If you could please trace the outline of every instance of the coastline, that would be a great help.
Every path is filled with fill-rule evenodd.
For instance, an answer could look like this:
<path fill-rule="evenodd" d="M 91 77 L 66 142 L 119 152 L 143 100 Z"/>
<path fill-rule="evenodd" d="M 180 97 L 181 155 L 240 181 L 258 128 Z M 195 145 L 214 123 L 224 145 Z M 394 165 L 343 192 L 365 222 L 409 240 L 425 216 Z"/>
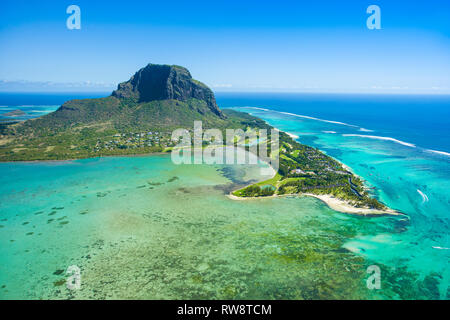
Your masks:
<path fill-rule="evenodd" d="M 273 127 L 276 131 L 283 132 L 289 136 L 290 138 L 294 139 L 294 140 L 299 138 L 299 136 L 293 134 L 285 131 L 283 131 L 276 127 Z M 267 125 L 271 125 L 266 121 L 264 119 L 264 121 Z"/>
<path fill-rule="evenodd" d="M 319 195 L 307 193 L 303 193 L 305 194 L 300 194 L 300 196 L 306 196 L 313 197 L 320 200 L 326 204 L 332 209 L 336 211 L 351 214 L 366 216 L 372 216 L 393 215 L 400 216 L 405 214 L 389 208 L 385 210 L 381 210 L 368 208 L 361 208 L 353 206 L 347 202 L 343 200 L 334 197 L 334 196 L 327 194 Z"/>
<path fill-rule="evenodd" d="M 231 193 L 226 196 L 230 199 L 236 201 L 243 201 L 256 200 L 276 198 L 291 197 L 313 197 L 320 200 L 333 210 L 343 213 L 364 216 L 370 217 L 371 216 L 384 216 L 389 215 L 400 216 L 404 216 L 404 214 L 398 211 L 389 208 L 385 210 L 381 210 L 368 208 L 363 208 L 355 207 L 343 200 L 336 198 L 331 195 L 327 194 L 319 195 L 307 193 L 297 194 L 293 194 L 275 195 L 262 197 L 239 197 L 234 195 Z"/>
<path fill-rule="evenodd" d="M 404 214 L 388 207 L 384 210 L 356 207 L 344 200 L 336 198 L 332 195 L 326 194 L 318 195 L 309 193 L 295 194 L 289 194 L 279 195 L 275 194 L 270 196 L 252 197 L 239 197 L 232 194 L 236 191 L 241 189 L 234 190 L 227 195 L 229 199 L 237 201 L 242 201 L 262 199 L 278 198 L 290 196 L 306 196 L 313 197 L 320 200 L 330 208 L 338 212 L 363 216 L 383 216 L 388 215 L 403 216 Z M 354 173 L 354 172 L 351 168 L 333 157 L 332 158 L 336 161 L 346 170 L 362 180 L 365 188 L 367 191 L 369 189 L 364 178 Z M 298 139 L 299 137 L 293 134 L 279 130 L 278 128 L 274 128 L 277 130 L 285 133 L 293 139 Z M 269 166 L 273 171 L 272 179 L 276 175 L 276 171 L 269 164 Z"/>
<path fill-rule="evenodd" d="M 362 180 L 364 184 L 364 188 L 367 190 L 371 190 L 370 189 L 365 183 L 366 183 L 366 179 L 357 174 L 348 166 L 343 163 L 339 160 L 332 156 L 328 155 L 325 151 L 321 150 L 319 150 L 323 153 L 329 157 L 330 157 L 339 163 L 343 168 L 351 173 L 355 176 Z M 298 142 L 300 142 L 295 139 L 299 139 L 299 136 L 293 134 L 285 131 L 283 131 L 275 127 L 273 128 L 279 131 L 285 133 L 294 140 Z M 266 124 L 271 125 L 266 121 L 265 120 Z"/>
<path fill-rule="evenodd" d="M 90 157 L 69 158 L 65 159 L 50 159 L 44 160 L 46 159 L 40 160 L 22 160 L 2 161 L 0 159 L 0 164 L 3 163 L 11 164 L 12 163 L 45 163 L 66 162 L 79 160 L 96 159 L 104 158 L 121 157 L 143 157 L 157 155 L 165 155 L 169 154 L 170 156 L 170 152 L 152 152 L 148 153 L 144 153 L 128 154 L 123 154 L 113 155 L 115 154 L 107 155 L 102 155 Z"/>

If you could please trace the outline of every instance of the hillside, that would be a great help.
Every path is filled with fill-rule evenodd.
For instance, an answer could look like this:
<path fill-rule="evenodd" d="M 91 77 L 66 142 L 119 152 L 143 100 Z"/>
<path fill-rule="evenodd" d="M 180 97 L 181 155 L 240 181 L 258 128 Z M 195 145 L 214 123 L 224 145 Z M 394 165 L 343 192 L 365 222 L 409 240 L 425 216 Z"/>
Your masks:
<path fill-rule="evenodd" d="M 263 121 L 245 114 L 229 111 L 225 113 L 218 108 L 213 92 L 204 84 L 192 78 L 188 70 L 179 66 L 149 64 L 137 72 L 127 81 L 119 84 L 117 89 L 110 96 L 96 99 L 72 100 L 65 103 L 56 111 L 36 119 L 14 124 L 0 126 L 0 161 L 41 160 L 82 158 L 105 155 L 113 155 L 160 152 L 172 146 L 170 139 L 171 131 L 178 128 L 191 129 L 195 120 L 202 120 L 204 128 L 245 128 L 250 122 L 254 127 L 266 126 Z"/>

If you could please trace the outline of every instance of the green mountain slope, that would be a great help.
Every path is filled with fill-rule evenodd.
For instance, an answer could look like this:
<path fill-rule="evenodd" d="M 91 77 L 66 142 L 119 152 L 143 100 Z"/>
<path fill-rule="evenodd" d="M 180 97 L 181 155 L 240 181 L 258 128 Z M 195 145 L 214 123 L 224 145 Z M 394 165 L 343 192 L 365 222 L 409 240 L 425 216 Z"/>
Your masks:
<path fill-rule="evenodd" d="M 179 66 L 159 65 L 149 64 L 134 74 L 130 80 L 119 84 L 117 89 L 108 97 L 95 99 L 73 100 L 66 102 L 56 111 L 36 119 L 0 127 L 0 161 L 63 159 L 80 158 L 107 155 L 131 154 L 163 151 L 172 145 L 170 139 L 171 131 L 178 128 L 192 129 L 194 121 L 202 120 L 204 128 L 244 128 L 248 125 L 266 127 L 265 123 L 255 117 L 232 111 L 225 113 L 218 108 L 213 92 L 204 84 L 192 78 L 188 70 Z"/>

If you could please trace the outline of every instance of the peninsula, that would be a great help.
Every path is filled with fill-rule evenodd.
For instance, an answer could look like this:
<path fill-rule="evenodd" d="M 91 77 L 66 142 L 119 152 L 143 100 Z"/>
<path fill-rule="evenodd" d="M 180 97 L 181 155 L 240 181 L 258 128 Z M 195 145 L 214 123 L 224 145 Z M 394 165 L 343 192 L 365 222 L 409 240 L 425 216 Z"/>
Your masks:
<path fill-rule="evenodd" d="M 254 199 L 268 197 L 274 197 L 294 195 L 311 196 L 321 200 L 334 210 L 347 213 L 370 216 L 381 215 L 401 215 L 401 213 L 387 207 L 369 194 L 362 179 L 351 172 L 349 168 L 333 158 L 316 149 L 293 140 L 292 135 L 280 131 L 279 166 L 278 171 L 272 178 L 232 192 L 229 197 L 235 200 Z"/>

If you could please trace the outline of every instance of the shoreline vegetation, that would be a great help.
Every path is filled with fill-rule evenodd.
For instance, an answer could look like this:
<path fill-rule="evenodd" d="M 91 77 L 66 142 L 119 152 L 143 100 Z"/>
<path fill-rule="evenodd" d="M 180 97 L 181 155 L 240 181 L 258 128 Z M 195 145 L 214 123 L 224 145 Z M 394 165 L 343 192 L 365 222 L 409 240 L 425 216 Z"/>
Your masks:
<path fill-rule="evenodd" d="M 298 136 L 276 129 L 280 134 L 280 147 L 279 151 L 280 167 L 278 171 L 273 168 L 273 176 L 266 180 L 232 191 L 228 196 L 231 200 L 250 200 L 294 196 L 309 196 L 320 200 L 333 210 L 344 213 L 366 216 L 405 215 L 400 212 L 387 207 L 368 193 L 369 188 L 365 184 L 363 178 L 353 173 L 351 168 L 319 150 L 299 143 L 295 140 Z M 309 163 L 303 159 L 314 160 L 315 163 Z M 299 157 L 302 152 L 303 157 Z"/>

